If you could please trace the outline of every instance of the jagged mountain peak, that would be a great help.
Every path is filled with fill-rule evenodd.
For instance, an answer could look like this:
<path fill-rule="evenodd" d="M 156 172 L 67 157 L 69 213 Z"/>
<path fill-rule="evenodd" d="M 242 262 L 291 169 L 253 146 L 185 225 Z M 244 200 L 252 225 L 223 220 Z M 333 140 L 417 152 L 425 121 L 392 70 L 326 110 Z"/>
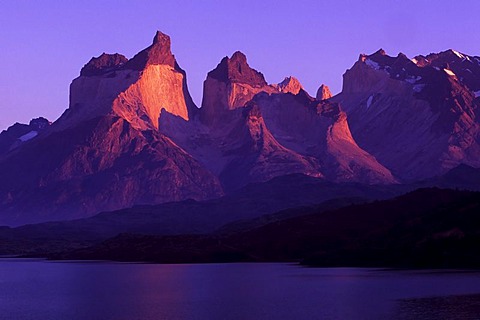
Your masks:
<path fill-rule="evenodd" d="M 166 34 L 158 30 L 157 30 L 154 37 L 153 41 L 153 45 L 159 45 L 170 48 L 171 44 L 171 40 L 169 36 Z"/>
<path fill-rule="evenodd" d="M 276 87 L 268 85 L 262 73 L 259 72 L 249 66 L 245 55 L 238 50 L 230 57 L 224 57 L 214 70 L 209 72 L 204 83 L 202 106 L 200 113 L 202 121 L 205 123 L 212 124 L 221 120 L 223 114 L 227 111 L 242 107 L 257 94 L 262 91 L 273 92 L 278 90 Z"/>
<path fill-rule="evenodd" d="M 467 62 L 476 66 L 480 65 L 480 58 L 478 57 L 465 54 L 453 49 L 450 49 L 436 53 L 431 53 L 425 56 L 423 55 L 418 55 L 410 59 L 406 54 L 399 52 L 396 57 L 390 56 L 382 49 L 381 49 L 370 55 L 364 54 L 360 54 L 359 61 L 362 62 L 366 62 L 366 60 L 372 60 L 377 63 L 382 67 L 386 65 L 390 66 L 395 63 L 397 64 L 401 62 L 407 64 L 412 63 L 421 68 L 428 66 L 438 67 L 452 63 L 463 63 Z"/>
<path fill-rule="evenodd" d="M 329 87 L 324 84 L 322 84 L 317 91 L 316 95 L 316 99 L 322 101 L 322 100 L 326 100 L 332 97 L 332 94 L 329 88 Z"/>
<path fill-rule="evenodd" d="M 214 70 L 210 71 L 208 74 L 209 77 L 216 79 L 223 82 L 242 83 L 250 85 L 256 87 L 266 86 L 267 84 L 263 75 L 263 74 L 250 67 L 247 61 L 246 55 L 239 51 L 237 51 L 230 57 L 224 57 Z"/>
<path fill-rule="evenodd" d="M 395 56 L 391 56 L 386 53 L 382 48 L 374 53 L 369 55 L 365 54 L 361 54 L 358 62 L 363 63 L 372 68 L 378 70 L 384 70 L 389 72 L 391 68 L 398 68 L 402 69 L 415 67 L 415 63 L 413 59 L 409 59 L 404 53 L 400 52 Z"/>
<path fill-rule="evenodd" d="M 283 81 L 277 84 L 276 87 L 280 92 L 284 93 L 288 93 L 297 94 L 302 90 L 304 90 L 303 87 L 298 79 L 292 76 L 288 76 L 290 77 L 285 77 Z"/>
<path fill-rule="evenodd" d="M 366 59 L 378 57 L 387 56 L 386 51 L 381 48 L 372 54 L 361 53 L 360 52 L 358 61 L 363 62 L 365 62 Z"/>
<path fill-rule="evenodd" d="M 452 49 L 436 53 L 431 53 L 425 56 L 419 54 L 410 60 L 405 54 L 400 53 L 395 57 L 376 53 L 369 55 L 361 54 L 358 64 L 363 64 L 375 70 L 383 72 L 388 75 L 391 79 L 397 80 L 406 81 L 414 85 L 417 93 L 421 91 L 427 81 L 435 78 L 446 85 L 452 81 L 457 83 L 457 86 L 464 86 L 476 96 L 480 96 L 480 57 L 467 55 Z"/>
<path fill-rule="evenodd" d="M 451 49 L 451 48 L 444 51 L 442 51 L 438 53 L 433 53 L 428 55 L 427 58 L 428 56 L 432 57 L 436 56 L 441 57 L 446 57 L 455 59 L 459 59 L 463 60 L 467 58 L 469 56 L 454 49 Z"/>
<path fill-rule="evenodd" d="M 237 51 L 231 56 L 230 60 L 231 62 L 246 63 L 247 63 L 247 58 L 245 54 L 240 51 Z M 228 60 L 228 57 L 227 58 Z"/>
<path fill-rule="evenodd" d="M 113 54 L 108 54 L 104 52 L 100 56 L 92 58 L 81 70 L 80 75 L 83 76 L 94 76 L 101 75 L 116 69 L 124 65 L 128 60 L 125 56 L 117 53 Z"/>
<path fill-rule="evenodd" d="M 158 123 L 163 107 L 167 111 L 188 120 L 197 110 L 188 91 L 185 72 L 181 69 L 171 51 L 171 42 L 169 36 L 157 30 L 151 45 L 141 51 L 130 60 L 119 54 L 103 54 L 90 60 L 83 68 L 79 77 L 73 81 L 70 87 L 70 107 L 62 116 L 54 127 L 58 130 L 63 130 L 71 126 L 92 118 L 109 114 L 114 114 L 123 118 L 137 128 L 142 129 L 158 129 Z"/>
<path fill-rule="evenodd" d="M 125 67 L 128 69 L 137 70 L 143 70 L 146 66 L 151 65 L 168 65 L 175 69 L 176 65 L 175 58 L 171 51 L 171 41 L 169 36 L 159 31 L 157 31 L 153 39 L 152 45 L 143 50 L 129 60 Z"/>
<path fill-rule="evenodd" d="M 419 55 L 415 56 L 412 60 L 417 66 L 422 67 L 443 64 L 451 63 L 466 62 L 480 64 L 480 62 L 475 59 L 476 57 L 465 54 L 453 49 L 449 49 L 436 53 L 431 53 L 425 56 L 423 55 Z"/>
<path fill-rule="evenodd" d="M 111 54 L 103 53 L 99 57 L 94 57 L 81 69 L 80 76 L 95 76 L 102 75 L 117 69 L 143 70 L 149 65 L 167 65 L 179 69 L 179 68 L 171 51 L 171 41 L 169 36 L 157 30 L 151 45 L 137 54 L 130 60 L 123 55 L 118 53 Z"/>
<path fill-rule="evenodd" d="M 377 50 L 373 55 L 374 56 L 386 56 L 387 54 L 385 50 L 381 48 Z"/>
<path fill-rule="evenodd" d="M 365 55 L 345 73 L 342 93 L 332 100 L 340 102 L 347 113 L 353 136 L 360 146 L 376 157 L 399 177 L 409 180 L 430 177 L 441 173 L 463 162 L 473 166 L 479 166 L 478 155 L 480 151 L 478 133 L 480 127 L 478 123 L 478 110 L 480 91 L 480 59 L 452 50 L 448 50 L 438 53 L 432 53 L 426 56 L 417 56 L 411 59 L 401 53 L 394 57 L 379 54 Z"/>

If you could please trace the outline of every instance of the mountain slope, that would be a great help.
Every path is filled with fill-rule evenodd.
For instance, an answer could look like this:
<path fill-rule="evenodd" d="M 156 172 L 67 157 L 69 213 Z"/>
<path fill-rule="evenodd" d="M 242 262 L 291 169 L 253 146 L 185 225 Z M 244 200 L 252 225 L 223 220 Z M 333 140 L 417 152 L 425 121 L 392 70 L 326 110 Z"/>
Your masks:
<path fill-rule="evenodd" d="M 407 181 L 423 179 L 442 174 L 462 163 L 476 167 L 480 167 L 480 147 L 479 100 L 476 90 L 480 90 L 480 67 L 478 58 L 447 51 L 425 57 L 419 56 L 411 60 L 401 53 L 396 57 L 389 57 L 382 49 L 371 55 L 362 55 L 352 68 L 345 73 L 342 92 L 330 100 L 340 103 L 347 113 L 353 136 L 359 145 L 374 156 L 397 176 Z"/>
<path fill-rule="evenodd" d="M 343 182 L 360 182 L 368 184 L 387 184 L 396 182 L 389 170 L 384 167 L 372 156 L 358 146 L 351 135 L 347 117 L 338 104 L 325 101 L 320 102 L 310 97 L 305 91 L 301 90 L 298 94 L 259 94 L 253 99 L 253 103 L 257 105 L 264 115 L 266 125 L 270 130 L 279 143 L 301 155 L 317 159 L 319 171 L 330 181 Z"/>

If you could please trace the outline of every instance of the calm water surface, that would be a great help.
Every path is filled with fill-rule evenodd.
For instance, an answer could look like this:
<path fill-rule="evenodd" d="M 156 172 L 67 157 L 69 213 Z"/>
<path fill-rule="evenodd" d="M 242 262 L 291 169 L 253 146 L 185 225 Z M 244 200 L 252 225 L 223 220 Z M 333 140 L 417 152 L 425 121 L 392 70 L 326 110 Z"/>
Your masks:
<path fill-rule="evenodd" d="M 349 268 L 314 269 L 285 264 L 228 264 L 174 265 L 52 262 L 20 259 L 0 259 L 0 319 L 192 319 L 459 319 L 480 319 L 480 272 L 399 271 Z"/>

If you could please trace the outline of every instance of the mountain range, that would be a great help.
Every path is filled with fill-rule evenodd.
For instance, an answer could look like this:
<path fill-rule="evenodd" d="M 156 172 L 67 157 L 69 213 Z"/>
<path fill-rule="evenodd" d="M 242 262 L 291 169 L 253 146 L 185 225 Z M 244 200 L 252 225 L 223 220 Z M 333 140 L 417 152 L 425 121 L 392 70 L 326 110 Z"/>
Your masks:
<path fill-rule="evenodd" d="M 416 186 L 441 184 L 445 187 L 465 185 L 465 175 L 475 174 L 480 166 L 480 58 L 451 50 L 410 59 L 402 54 L 392 58 L 382 50 L 370 55 L 361 54 L 358 60 L 344 75 L 342 92 L 333 96 L 327 86 L 321 85 L 314 98 L 305 91 L 298 79 L 290 76 L 277 84 L 267 84 L 264 75 L 248 65 L 246 56 L 241 52 L 222 58 L 218 66 L 207 74 L 200 109 L 195 105 L 188 91 L 186 74 L 172 53 L 170 37 L 158 31 L 151 45 L 130 59 L 120 54 L 103 54 L 90 60 L 70 86 L 69 108 L 54 123 L 42 118 L 33 119 L 28 125 L 16 124 L 0 134 L 0 225 L 16 226 L 28 223 L 89 218 L 100 212 L 189 200 L 202 202 L 220 198 L 227 199 L 252 184 L 264 183 L 278 177 L 301 175 L 337 189 L 354 185 L 357 191 L 342 196 L 358 196 L 358 190 L 376 190 L 361 196 L 372 200 L 380 189 L 410 190 Z M 331 196 L 319 198 L 318 203 L 340 196 L 324 191 Z M 469 187 L 477 189 L 480 182 L 469 181 Z M 233 219 L 219 219 L 227 223 Z"/>
<path fill-rule="evenodd" d="M 300 262 L 304 265 L 326 267 L 384 267 L 407 268 L 479 268 L 478 243 L 480 236 L 478 230 L 480 203 L 480 194 L 475 192 L 429 188 L 414 191 L 392 199 L 368 203 L 344 205 L 339 207 L 323 205 L 290 209 L 248 224 L 238 224 L 210 234 L 168 234 L 122 233 L 93 245 L 47 254 L 51 259 L 88 260 L 143 261 L 162 263 L 247 262 Z"/>

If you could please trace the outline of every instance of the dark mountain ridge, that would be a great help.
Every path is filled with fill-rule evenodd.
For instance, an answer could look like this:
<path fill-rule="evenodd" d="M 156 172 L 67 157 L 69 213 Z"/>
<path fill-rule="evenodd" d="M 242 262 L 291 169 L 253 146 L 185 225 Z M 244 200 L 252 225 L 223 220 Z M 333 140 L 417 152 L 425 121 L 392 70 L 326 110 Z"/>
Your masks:
<path fill-rule="evenodd" d="M 198 201 L 190 200 L 153 205 L 133 207 L 111 212 L 104 212 L 88 218 L 26 225 L 13 228 L 6 227 L 0 230 L 0 254 L 26 253 L 30 254 L 75 247 L 95 243 L 121 233 L 137 233 L 163 235 L 196 234 L 206 234 L 214 232 L 225 225 L 241 220 L 249 220 L 290 208 L 320 206 L 325 209 L 353 203 L 389 198 L 404 191 L 396 186 L 389 188 L 382 186 L 364 186 L 357 184 L 334 184 L 315 178 L 302 175 L 288 175 L 275 178 L 267 182 L 250 184 L 234 193 L 220 198 L 206 201 Z"/>
<path fill-rule="evenodd" d="M 479 268 L 480 264 L 476 246 L 480 238 L 479 227 L 480 194 L 474 192 L 434 189 L 420 189 L 394 199 L 349 206 L 329 211 L 300 208 L 301 214 L 292 218 L 273 222 L 259 227 L 228 234 L 161 236 L 122 234 L 89 248 L 85 248 L 66 253 L 49 255 L 55 259 L 106 259 L 120 261 L 146 261 L 167 263 L 262 261 L 300 261 L 303 265 L 330 267 L 334 266 L 426 268 Z"/>

